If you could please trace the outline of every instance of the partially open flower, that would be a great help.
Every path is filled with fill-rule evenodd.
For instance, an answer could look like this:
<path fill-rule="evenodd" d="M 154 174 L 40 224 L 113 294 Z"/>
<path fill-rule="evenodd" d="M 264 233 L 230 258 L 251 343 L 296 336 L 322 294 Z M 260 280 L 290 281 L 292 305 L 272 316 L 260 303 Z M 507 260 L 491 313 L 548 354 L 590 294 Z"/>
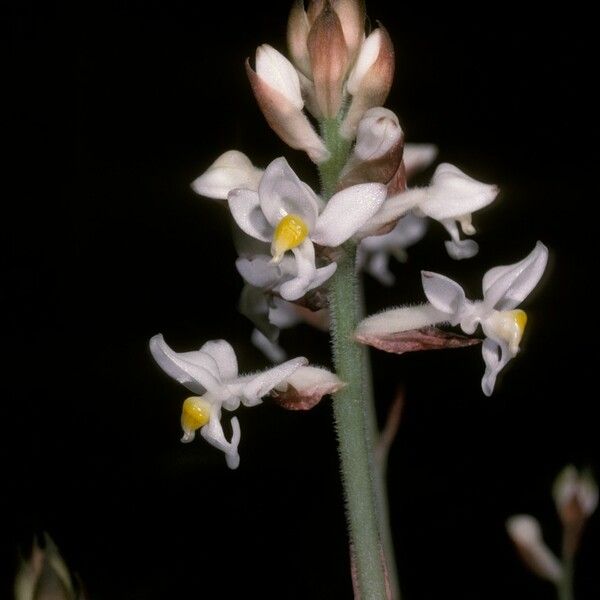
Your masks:
<path fill-rule="evenodd" d="M 559 582 L 562 577 L 562 567 L 559 560 L 544 542 L 539 523 L 535 518 L 529 515 L 515 515 L 507 520 L 506 527 L 508 533 L 524 563 L 537 575 L 554 583 Z"/>
<path fill-rule="evenodd" d="M 392 86 L 395 64 L 393 44 L 387 30 L 381 25 L 369 35 L 362 45 L 357 59 L 346 84 L 348 93 L 353 97 L 340 131 L 346 139 L 351 139 L 355 136 L 358 124 L 364 113 L 370 108 L 383 105 Z"/>
<path fill-rule="evenodd" d="M 261 403 L 263 397 L 270 393 L 275 387 L 283 384 L 299 367 L 307 365 L 308 361 L 303 357 L 295 358 L 263 372 L 239 376 L 236 356 L 231 345 L 224 340 L 209 341 L 196 351 L 181 353 L 174 352 L 166 343 L 162 335 L 158 334 L 150 340 L 150 350 L 158 365 L 168 374 L 195 394 L 184 401 L 182 409 L 181 422 L 183 433 L 182 442 L 189 442 L 193 440 L 198 429 L 206 441 L 224 453 L 229 467 L 234 470 L 239 464 L 238 447 L 241 435 L 238 421 L 236 417 L 231 418 L 232 436 L 230 442 L 226 439 L 221 422 L 221 410 L 235 411 L 241 404 L 251 407 Z"/>
<path fill-rule="evenodd" d="M 548 260 L 548 249 L 539 241 L 532 252 L 523 260 L 512 265 L 493 268 L 483 276 L 483 300 L 475 302 L 466 299 L 464 291 L 460 285 L 445 276 L 430 272 L 422 272 L 423 288 L 429 304 L 388 310 L 363 320 L 357 328 L 357 338 L 364 343 L 380 347 L 376 342 L 377 336 L 383 336 L 389 341 L 396 333 L 401 337 L 407 332 L 446 323 L 460 326 L 464 333 L 472 335 L 480 324 L 486 337 L 483 342 L 482 353 L 486 368 L 482 381 L 482 390 L 488 397 L 493 391 L 497 376 L 506 364 L 518 353 L 527 320 L 526 312 L 515 308 L 533 291 L 543 274 Z M 394 346 L 388 344 L 392 352 Z"/>
<path fill-rule="evenodd" d="M 388 224 L 395 221 L 411 210 L 418 216 L 427 216 L 441 223 L 449 233 L 452 240 L 445 243 L 449 255 L 457 260 L 474 256 L 478 250 L 478 244 L 472 240 L 461 240 L 457 223 L 460 225 L 464 234 L 471 235 L 476 232 L 472 224 L 472 213 L 485 207 L 495 200 L 499 190 L 496 186 L 482 183 L 468 176 L 453 165 L 445 163 L 438 166 L 429 186 L 424 188 L 413 188 L 388 199 L 383 205 L 381 209 L 359 232 L 360 237 L 377 234 Z"/>
<path fill-rule="evenodd" d="M 245 189 L 233 190 L 229 195 L 229 205 L 233 218 L 243 231 L 258 240 L 271 243 L 272 262 L 276 264 L 281 262 L 288 251 L 292 252 L 296 260 L 297 276 L 294 280 L 283 283 L 280 287 L 281 296 L 287 300 L 296 300 L 302 297 L 312 285 L 318 275 L 315 259 L 314 243 L 323 246 L 336 247 L 348 240 L 363 224 L 375 214 L 385 199 L 386 189 L 382 184 L 365 184 L 353 186 L 334 195 L 323 209 L 319 197 L 296 176 L 284 158 L 278 158 L 268 166 L 260 183 L 258 193 Z"/>
<path fill-rule="evenodd" d="M 302 96 L 299 77 L 293 65 L 280 53 L 270 46 L 265 44 L 258 48 L 256 54 L 256 72 L 250 66 L 249 61 L 246 62 L 246 70 L 256 99 L 268 123 L 284 142 L 293 148 L 306 151 L 313 162 L 318 163 L 322 162 L 329 157 L 329 153 L 325 147 L 323 140 L 319 137 L 303 112 L 304 102 Z"/>
<path fill-rule="evenodd" d="M 192 188 L 199 195 L 218 200 L 226 200 L 230 191 L 236 188 L 245 188 L 253 190 L 257 190 L 264 171 L 254 166 L 248 157 L 240 151 L 230 150 L 219 156 L 211 166 L 200 176 L 193 181 Z"/>

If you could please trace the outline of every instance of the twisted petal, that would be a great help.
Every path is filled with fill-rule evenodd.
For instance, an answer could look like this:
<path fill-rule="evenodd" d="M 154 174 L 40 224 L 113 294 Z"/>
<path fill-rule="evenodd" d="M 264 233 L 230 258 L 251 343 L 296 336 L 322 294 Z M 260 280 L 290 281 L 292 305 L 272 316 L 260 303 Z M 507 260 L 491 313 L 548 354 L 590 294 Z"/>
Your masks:
<path fill-rule="evenodd" d="M 259 197 L 258 193 L 247 189 L 233 189 L 228 196 L 228 204 L 232 215 L 238 226 L 247 234 L 256 239 L 263 241 L 270 241 L 273 230 L 267 221 L 260 207 Z"/>
<path fill-rule="evenodd" d="M 445 163 L 439 165 L 435 172 L 428 190 L 428 197 L 419 206 L 420 210 L 426 215 L 439 221 L 446 219 L 456 219 L 480 209 L 491 203 L 496 197 L 499 191 L 496 186 L 482 183 L 468 176 L 453 165 Z"/>
<path fill-rule="evenodd" d="M 230 191 L 236 188 L 245 188 L 256 191 L 258 187 L 263 171 L 255 167 L 246 155 L 236 150 L 231 150 L 221 155 L 203 174 L 193 181 L 192 187 L 195 192 L 202 196 L 215 199 L 226 200 Z"/>
<path fill-rule="evenodd" d="M 235 353 L 231 345 L 225 340 L 221 339 L 207 342 L 201 347 L 199 352 L 206 354 L 214 359 L 218 368 L 221 380 L 226 380 L 236 378 L 238 374 L 238 365 Z"/>
<path fill-rule="evenodd" d="M 161 333 L 150 339 L 150 350 L 158 365 L 170 376 L 184 385 L 194 393 L 202 395 L 207 391 L 216 399 L 222 401 L 229 396 L 228 391 L 219 379 L 219 372 L 217 364 L 213 357 L 201 351 L 182 353 L 176 353 L 165 342 Z"/>
<path fill-rule="evenodd" d="M 308 360 L 303 357 L 297 357 L 260 373 L 256 375 L 246 377 L 242 389 L 243 398 L 242 403 L 246 406 L 253 406 L 260 403 L 263 396 L 267 394 L 274 388 L 279 385 L 288 378 L 300 367 L 308 364 Z"/>
<path fill-rule="evenodd" d="M 339 192 L 332 197 L 318 219 L 315 229 L 310 235 L 314 242 L 324 246 L 336 247 L 346 241 L 355 233 L 370 219 L 375 215 L 385 201 L 386 195 L 386 185 L 372 183 L 355 185 Z"/>
<path fill-rule="evenodd" d="M 441 223 L 451 236 L 452 240 L 444 242 L 448 255 L 455 260 L 461 260 L 471 258 L 477 254 L 479 250 L 479 246 L 478 243 L 471 239 L 461 240 L 458 228 L 456 221 L 449 219 L 441 221 Z"/>
<path fill-rule="evenodd" d="M 463 289 L 458 283 L 443 275 L 426 271 L 421 271 L 422 283 L 425 294 L 427 298 L 434 308 L 448 315 L 453 317 L 452 320 L 456 320 L 462 312 L 465 306 L 466 302 L 465 294 Z"/>
<path fill-rule="evenodd" d="M 280 294 L 285 300 L 292 301 L 297 300 L 306 294 L 307 291 L 313 287 L 312 285 L 317 274 L 314 247 L 311 241 L 307 239 L 298 247 L 292 249 L 296 262 L 296 274 L 289 280 L 281 284 L 280 289 Z"/>
<path fill-rule="evenodd" d="M 499 340 L 497 341 L 491 338 L 487 337 L 482 344 L 482 354 L 486 369 L 481 383 L 483 392 L 486 396 L 491 396 L 494 389 L 496 380 L 499 373 L 514 355 L 510 351 L 506 342 Z"/>
<path fill-rule="evenodd" d="M 226 440 L 220 420 L 220 413 L 214 416 L 212 414 L 209 423 L 200 430 L 202 437 L 213 446 L 225 453 L 226 462 L 230 469 L 235 469 L 239 466 L 240 458 L 238 452 L 238 448 L 241 436 L 240 426 L 237 417 L 232 417 L 231 421 L 232 431 L 232 438 L 230 442 Z"/>
<path fill-rule="evenodd" d="M 281 157 L 271 162 L 267 168 L 259 186 L 260 205 L 264 215 L 272 227 L 276 227 L 280 220 L 288 214 L 300 216 L 306 223 L 310 231 L 316 223 L 319 207 L 318 201 L 313 191 L 299 179 L 287 162 L 285 158 Z"/>
<path fill-rule="evenodd" d="M 523 260 L 512 265 L 496 267 L 488 271 L 484 276 L 482 285 L 485 305 L 498 310 L 511 310 L 520 304 L 530 293 L 538 283 L 542 276 L 546 267 L 548 258 L 548 249 L 543 243 L 538 241 L 532 252 Z"/>

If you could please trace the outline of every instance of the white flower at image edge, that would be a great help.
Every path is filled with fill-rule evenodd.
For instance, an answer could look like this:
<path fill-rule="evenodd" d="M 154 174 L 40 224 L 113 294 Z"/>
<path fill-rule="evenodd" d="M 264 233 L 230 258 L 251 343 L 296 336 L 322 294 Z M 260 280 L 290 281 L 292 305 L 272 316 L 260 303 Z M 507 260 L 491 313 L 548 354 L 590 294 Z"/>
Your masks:
<path fill-rule="evenodd" d="M 280 262 L 289 250 L 293 253 L 297 266 L 297 276 L 281 285 L 280 295 L 287 300 L 297 300 L 304 295 L 317 275 L 314 244 L 331 247 L 336 247 L 344 243 L 378 211 L 386 197 L 386 186 L 381 184 L 360 184 L 347 188 L 333 196 L 325 206 L 312 189 L 298 178 L 284 158 L 278 158 L 268 166 L 262 178 L 257 192 L 247 189 L 236 189 L 231 191 L 228 197 L 229 206 L 233 217 L 240 228 L 253 238 L 270 243 L 274 263 Z M 330 265 L 329 277 L 333 274 L 335 267 Z"/>
<path fill-rule="evenodd" d="M 185 399 L 182 409 L 181 423 L 184 434 L 181 441 L 188 442 L 193 440 L 197 429 L 208 443 L 224 452 L 228 466 L 232 469 L 238 468 L 239 462 L 238 447 L 241 435 L 239 423 L 236 417 L 231 418 L 232 436 L 230 442 L 226 439 L 221 423 L 221 410 L 235 411 L 241 404 L 249 407 L 256 406 L 262 402 L 262 398 L 274 389 L 284 383 L 300 368 L 308 364 L 307 358 L 298 357 L 261 372 L 248 375 L 239 375 L 236 355 L 230 344 L 224 340 L 209 341 L 196 351 L 177 353 L 166 344 L 162 335 L 158 334 L 150 340 L 150 350 L 158 365 L 169 375 L 197 395 Z"/>
<path fill-rule="evenodd" d="M 482 390 L 487 397 L 492 394 L 498 374 L 511 359 L 518 353 L 527 320 L 527 314 L 521 310 L 515 310 L 537 285 L 545 270 L 548 258 L 548 248 L 539 241 L 532 252 L 523 260 L 512 265 L 495 267 L 483 276 L 483 301 L 471 301 L 466 298 L 463 288 L 457 283 L 445 276 L 430 272 L 422 272 L 423 289 L 430 304 L 388 310 L 368 318 L 360 323 L 356 333 L 360 335 L 386 335 L 446 323 L 460 326 L 464 333 L 472 335 L 480 324 L 485 337 L 482 347 L 482 353 L 486 368 L 482 381 Z"/>

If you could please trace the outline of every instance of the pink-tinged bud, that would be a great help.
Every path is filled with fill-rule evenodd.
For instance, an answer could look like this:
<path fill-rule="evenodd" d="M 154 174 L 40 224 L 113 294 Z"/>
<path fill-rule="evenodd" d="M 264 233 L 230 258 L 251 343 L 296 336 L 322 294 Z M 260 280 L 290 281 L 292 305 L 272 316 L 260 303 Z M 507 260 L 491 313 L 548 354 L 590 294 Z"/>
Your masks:
<path fill-rule="evenodd" d="M 307 43 L 310 27 L 303 0 L 295 0 L 288 19 L 287 40 L 289 53 L 295 65 L 302 74 L 309 78 L 311 77 L 311 66 Z"/>
<path fill-rule="evenodd" d="M 367 181 L 388 184 L 397 172 L 401 164 L 403 151 L 404 135 L 395 114 L 390 110 L 380 107 L 376 107 L 365 113 L 358 127 L 356 143 L 352 154 L 342 173 L 339 189 Z"/>
<path fill-rule="evenodd" d="M 323 9 L 312 25 L 308 38 L 308 49 L 312 70 L 312 78 L 314 83 L 317 102 L 323 115 L 330 118 L 335 117 L 341 108 L 343 101 L 343 86 L 349 66 L 349 58 L 343 30 L 338 15 L 333 9 L 329 1 L 326 1 Z"/>
<path fill-rule="evenodd" d="M 317 134 L 302 110 L 303 102 L 298 75 L 292 64 L 281 54 L 269 46 L 263 45 L 257 49 L 256 66 L 256 72 L 250 67 L 249 60 L 246 61 L 246 71 L 256 99 L 269 125 L 283 141 L 293 148 L 306 151 L 313 162 L 318 163 L 328 160 L 329 154 L 322 140 Z"/>
<path fill-rule="evenodd" d="M 339 18 L 343 31 L 349 55 L 350 63 L 354 63 L 365 37 L 365 23 L 366 13 L 364 0 L 333 0 L 332 5 Z"/>
<path fill-rule="evenodd" d="M 553 494 L 557 510 L 563 525 L 563 545 L 566 554 L 572 556 L 576 553 L 586 522 L 596 509 L 598 505 L 599 496 L 598 487 L 591 473 L 587 472 L 580 474 L 574 466 L 570 465 L 564 469 L 556 479 L 553 490 Z"/>
<path fill-rule="evenodd" d="M 356 62 L 347 81 L 347 90 L 352 96 L 352 101 L 347 115 L 341 128 L 341 133 L 345 138 L 350 139 L 354 137 L 359 122 L 364 113 L 370 108 L 383 105 L 392 86 L 395 63 L 393 44 L 387 31 L 382 25 L 370 34 L 363 44 Z"/>
<path fill-rule="evenodd" d="M 346 385 L 337 376 L 326 369 L 312 366 L 303 366 L 298 369 L 281 384 L 271 392 L 273 399 L 281 406 L 289 410 L 309 410 L 319 403 L 324 395 L 334 394 Z"/>

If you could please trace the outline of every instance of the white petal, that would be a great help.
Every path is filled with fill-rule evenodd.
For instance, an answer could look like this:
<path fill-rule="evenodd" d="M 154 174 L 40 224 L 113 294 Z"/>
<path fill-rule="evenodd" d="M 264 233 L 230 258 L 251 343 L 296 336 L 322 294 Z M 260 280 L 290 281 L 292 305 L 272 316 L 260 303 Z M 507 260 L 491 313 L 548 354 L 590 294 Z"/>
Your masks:
<path fill-rule="evenodd" d="M 472 258 L 479 252 L 479 244 L 473 240 L 467 239 L 468 240 L 447 241 L 443 243 L 449 256 L 455 260 L 460 260 Z"/>
<path fill-rule="evenodd" d="M 357 233 L 357 238 L 361 239 L 369 236 L 376 235 L 379 230 L 402 217 L 423 202 L 427 196 L 427 188 L 413 188 L 386 199 L 383 203 L 380 209 Z"/>
<path fill-rule="evenodd" d="M 216 361 L 218 368 L 221 380 L 226 380 L 236 378 L 238 374 L 238 365 L 235 353 L 231 345 L 226 341 L 222 339 L 207 342 L 200 348 L 200 352 L 204 353 L 210 356 Z"/>
<path fill-rule="evenodd" d="M 356 94 L 365 75 L 378 58 L 381 46 L 381 30 L 375 29 L 366 39 L 363 43 L 358 57 L 354 67 L 351 72 L 347 81 L 347 90 L 349 94 L 354 95 Z"/>
<path fill-rule="evenodd" d="M 308 364 L 307 358 L 299 357 L 285 362 L 275 367 L 271 368 L 251 377 L 250 381 L 244 385 L 242 392 L 244 396 L 243 404 L 246 406 L 253 406 L 261 402 L 261 398 L 267 394 L 274 388 L 279 385 L 284 381 L 301 366 Z"/>
<path fill-rule="evenodd" d="M 196 394 L 202 395 L 208 390 L 217 400 L 222 400 L 229 395 L 227 390 L 218 379 L 216 361 L 210 356 L 202 352 L 176 353 L 165 342 L 161 333 L 150 339 L 150 350 L 158 365 L 170 376 Z"/>
<path fill-rule="evenodd" d="M 525 259 L 512 265 L 493 268 L 484 275 L 482 286 L 485 304 L 498 310 L 511 310 L 520 304 L 530 293 L 538 283 L 542 276 L 546 267 L 548 258 L 548 249 L 544 244 L 538 241 L 534 249 Z"/>
<path fill-rule="evenodd" d="M 308 292 L 319 287 L 325 283 L 335 272 L 337 268 L 337 262 L 333 262 L 325 266 L 318 268 L 313 276 L 312 280 L 308 287 Z"/>
<path fill-rule="evenodd" d="M 454 166 L 444 163 L 437 167 L 428 190 L 427 199 L 419 205 L 419 209 L 426 215 L 439 221 L 446 219 L 455 219 L 476 211 L 490 204 L 496 197 L 499 189 L 494 185 L 484 184 L 468 176 Z"/>
<path fill-rule="evenodd" d="M 452 320 L 458 320 L 465 306 L 466 300 L 464 290 L 459 284 L 447 277 L 436 273 L 425 271 L 421 271 L 423 289 L 428 300 L 436 309 L 452 317 Z"/>
<path fill-rule="evenodd" d="M 278 344 L 269 339 L 259 330 L 255 328 L 252 332 L 251 339 L 252 344 L 258 349 L 272 362 L 276 364 L 283 362 L 286 359 L 287 355 L 284 349 Z"/>
<path fill-rule="evenodd" d="M 360 335 L 386 335 L 399 332 L 408 331 L 446 322 L 448 319 L 448 315 L 436 309 L 428 303 L 422 305 L 396 308 L 390 309 L 369 317 L 360 322 L 357 328 L 356 333 Z"/>
<path fill-rule="evenodd" d="M 231 442 L 227 442 L 220 421 L 220 413 L 217 418 L 212 416 L 208 424 L 201 428 L 200 433 L 205 440 L 213 446 L 225 453 L 226 461 L 229 468 L 236 469 L 239 465 L 239 461 L 238 446 L 240 441 L 241 435 L 239 423 L 237 417 L 232 417 L 231 421 L 232 431 L 232 437 Z"/>
<path fill-rule="evenodd" d="M 260 205 L 258 193 L 245 189 L 233 189 L 228 196 L 228 202 L 229 208 L 234 219 L 240 228 L 246 233 L 252 237 L 262 241 L 270 241 L 273 231 L 262 212 Z"/>
<path fill-rule="evenodd" d="M 317 274 L 314 247 L 311 240 L 307 239 L 301 245 L 296 248 L 292 249 L 296 262 L 297 271 L 295 276 L 291 279 L 281 284 L 280 289 L 280 294 L 285 300 L 292 301 L 297 300 L 305 295 Z"/>
<path fill-rule="evenodd" d="M 302 109 L 304 104 L 302 99 L 300 83 L 296 70 L 290 61 L 275 49 L 265 44 L 258 47 L 256 53 L 256 72 L 258 76 L 274 89 L 281 93 L 295 108 Z"/>
<path fill-rule="evenodd" d="M 203 174 L 193 181 L 192 187 L 195 192 L 202 196 L 215 199 L 226 200 L 230 191 L 236 188 L 247 188 L 256 192 L 263 173 L 261 169 L 256 168 L 245 154 L 235 150 L 231 150 L 221 155 Z"/>
<path fill-rule="evenodd" d="M 252 286 L 263 289 L 272 289 L 281 279 L 281 263 L 277 264 L 273 263 L 271 256 L 260 255 L 249 258 L 238 258 L 236 261 L 236 268 L 244 280 Z"/>
<path fill-rule="evenodd" d="M 360 161 L 365 161 L 374 160 L 384 155 L 399 142 L 403 135 L 397 116 L 391 111 L 382 107 L 375 107 L 365 112 L 358 126 L 357 133 L 356 142 L 353 152 L 354 156 Z"/>
<path fill-rule="evenodd" d="M 311 239 L 318 244 L 333 247 L 338 246 L 347 240 L 378 212 L 385 200 L 387 191 L 386 186 L 382 184 L 369 183 L 352 186 L 335 194 L 329 201 L 317 221 L 315 229 L 311 234 Z"/>
<path fill-rule="evenodd" d="M 501 340 L 495 340 L 487 337 L 482 344 L 482 354 L 486 368 L 481 382 L 483 393 L 487 396 L 491 396 L 493 392 L 498 374 L 514 355 L 510 352 L 507 344 Z"/>
<path fill-rule="evenodd" d="M 261 181 L 259 188 L 260 204 L 265 217 L 272 227 L 276 227 L 280 220 L 288 214 L 298 215 L 304 220 L 310 231 L 314 226 L 318 213 L 318 202 L 316 196 L 312 190 L 298 178 L 287 162 L 285 158 L 280 157 L 269 164 Z"/>
<path fill-rule="evenodd" d="M 406 143 L 404 146 L 403 159 L 407 175 L 409 177 L 429 167 L 434 161 L 438 154 L 438 147 L 432 144 L 424 144 Z"/>

